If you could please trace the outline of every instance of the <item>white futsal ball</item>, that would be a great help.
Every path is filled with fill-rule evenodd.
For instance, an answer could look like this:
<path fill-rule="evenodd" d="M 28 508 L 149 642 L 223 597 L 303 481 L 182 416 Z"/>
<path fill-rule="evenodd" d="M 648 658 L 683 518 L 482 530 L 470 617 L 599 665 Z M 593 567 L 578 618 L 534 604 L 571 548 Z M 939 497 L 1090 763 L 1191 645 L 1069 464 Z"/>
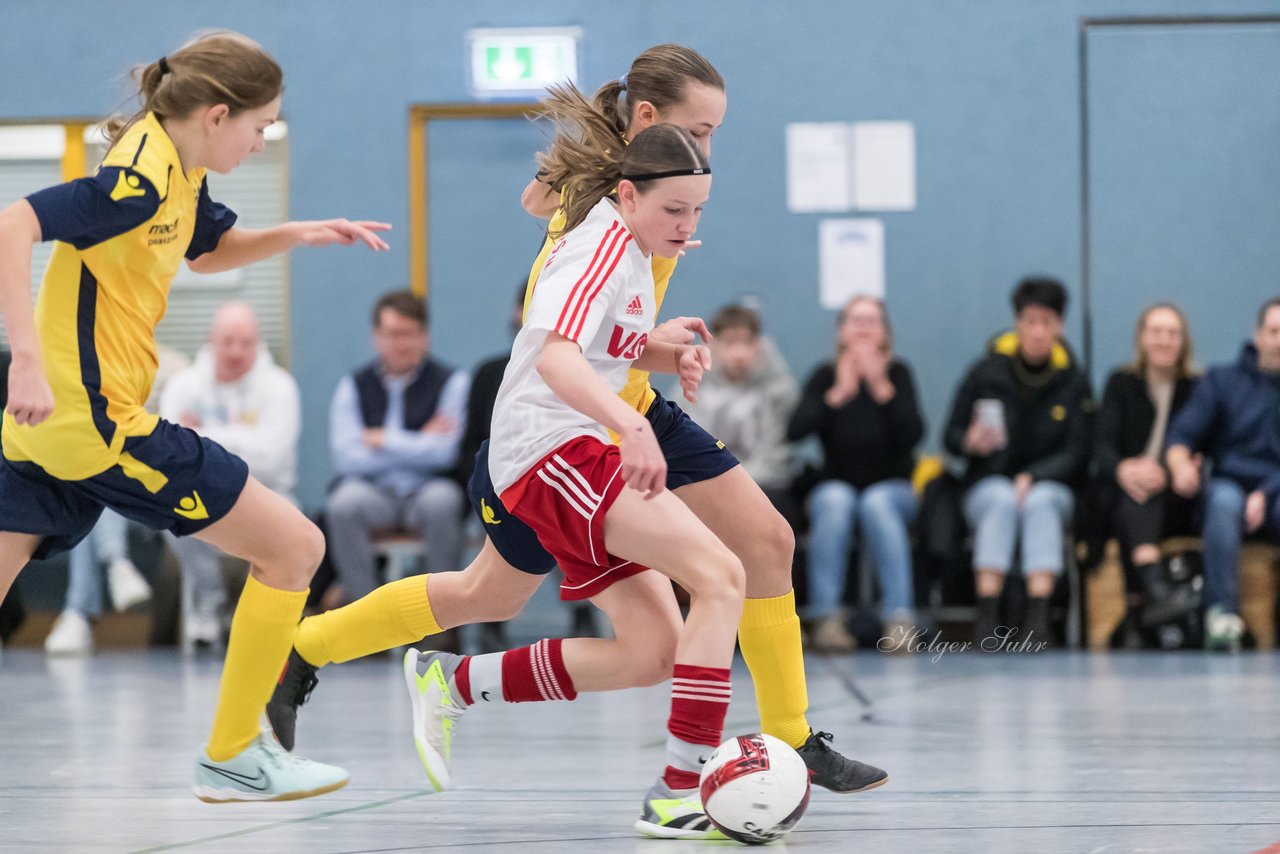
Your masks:
<path fill-rule="evenodd" d="M 752 734 L 733 738 L 719 746 L 706 761 L 701 774 L 700 791 L 703 807 L 709 819 L 727 836 L 742 843 L 759 844 L 770 842 L 785 836 L 794 827 L 806 810 L 810 794 L 809 771 L 803 760 L 795 750 L 777 738 L 763 734 Z"/>

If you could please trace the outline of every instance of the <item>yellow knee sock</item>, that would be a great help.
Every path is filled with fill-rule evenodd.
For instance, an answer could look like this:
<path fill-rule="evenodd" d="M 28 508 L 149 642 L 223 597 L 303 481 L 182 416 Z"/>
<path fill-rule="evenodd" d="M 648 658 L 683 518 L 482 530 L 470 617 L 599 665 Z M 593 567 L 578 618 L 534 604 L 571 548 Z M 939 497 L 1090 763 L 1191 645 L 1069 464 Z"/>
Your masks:
<path fill-rule="evenodd" d="M 208 756 L 215 761 L 224 761 L 242 752 L 260 733 L 260 718 L 275 686 L 290 650 L 307 596 L 307 591 L 290 591 L 271 588 L 255 580 L 251 575 L 248 579 L 235 611 L 221 680 L 218 703 L 207 749 Z"/>
<path fill-rule="evenodd" d="M 443 631 L 434 618 L 428 598 L 426 574 L 406 578 L 384 585 L 349 605 L 303 620 L 298 629 L 295 647 L 302 658 L 314 666 L 322 666 L 332 662 L 343 662 L 417 641 L 423 637 Z"/>
<path fill-rule="evenodd" d="M 799 621 L 795 610 L 794 591 L 778 597 L 746 599 L 739 630 L 740 647 L 753 679 L 763 732 L 774 736 L 797 748 L 808 738 L 810 730 L 805 714 L 808 706 L 807 691 Z"/>

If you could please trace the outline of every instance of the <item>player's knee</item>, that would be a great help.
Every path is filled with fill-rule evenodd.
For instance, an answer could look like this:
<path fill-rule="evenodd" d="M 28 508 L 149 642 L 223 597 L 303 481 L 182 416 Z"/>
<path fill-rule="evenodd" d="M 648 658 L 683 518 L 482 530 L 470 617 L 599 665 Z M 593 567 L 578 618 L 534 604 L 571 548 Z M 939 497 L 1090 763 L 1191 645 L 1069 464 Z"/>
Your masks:
<path fill-rule="evenodd" d="M 670 680 L 674 670 L 676 651 L 683 623 L 677 619 L 667 625 L 657 621 L 646 623 L 642 632 L 633 632 L 629 636 L 625 630 L 619 632 L 617 640 L 621 653 L 620 657 L 626 670 L 626 680 L 633 687 L 648 687 Z"/>
<path fill-rule="evenodd" d="M 526 602 L 525 597 L 515 595 L 511 592 L 507 592 L 504 596 L 494 597 L 492 603 L 488 609 L 489 613 L 487 622 L 503 622 L 513 619 L 521 613 Z"/>
<path fill-rule="evenodd" d="M 780 513 L 775 512 L 769 518 L 767 525 L 762 533 L 762 541 L 765 548 L 770 554 L 769 566 L 778 567 L 790 575 L 792 561 L 795 549 L 795 535 L 791 526 Z"/>
<path fill-rule="evenodd" d="M 471 573 L 466 577 L 467 583 L 460 600 L 474 605 L 467 622 L 502 622 L 512 619 L 520 613 L 527 600 L 523 592 L 501 583 L 483 573 Z"/>
<path fill-rule="evenodd" d="M 701 569 L 692 580 L 693 588 L 689 591 L 692 596 L 699 599 L 721 601 L 728 603 L 736 600 L 740 602 L 745 594 L 746 577 L 743 565 L 736 555 L 724 546 L 712 550 L 699 561 Z"/>
<path fill-rule="evenodd" d="M 288 570 L 297 578 L 309 582 L 325 556 L 326 544 L 324 535 L 320 528 L 309 520 L 304 518 L 294 537 L 294 545 L 295 555 Z"/>
<path fill-rule="evenodd" d="M 674 644 L 667 648 L 653 648 L 647 657 L 637 662 L 637 669 L 633 683 L 635 687 L 648 687 L 660 684 L 672 678 L 675 662 L 675 648 Z"/>
<path fill-rule="evenodd" d="M 739 556 L 754 579 L 776 574 L 790 577 L 795 547 L 795 535 L 790 525 L 781 514 L 774 512 L 765 517 L 754 521 L 750 547 Z"/>

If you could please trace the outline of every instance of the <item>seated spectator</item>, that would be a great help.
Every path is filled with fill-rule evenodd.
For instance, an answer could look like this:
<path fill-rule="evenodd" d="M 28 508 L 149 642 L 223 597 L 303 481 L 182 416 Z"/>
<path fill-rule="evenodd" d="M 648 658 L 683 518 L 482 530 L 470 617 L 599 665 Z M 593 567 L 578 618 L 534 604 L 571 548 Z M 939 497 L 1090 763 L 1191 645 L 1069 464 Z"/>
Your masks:
<path fill-rule="evenodd" d="M 1264 533 L 1273 538 L 1280 530 L 1280 423 L 1280 298 L 1274 298 L 1260 308 L 1252 342 L 1245 344 L 1237 363 L 1210 368 L 1198 382 L 1188 402 L 1168 429 L 1167 461 L 1175 493 L 1189 499 L 1201 489 L 1203 456 L 1210 457 L 1212 468 L 1205 498 L 1203 538 L 1205 579 L 1203 598 L 1206 609 L 1206 649 L 1237 652 L 1245 628 L 1241 619 L 1238 583 L 1241 542 L 1245 534 Z"/>
<path fill-rule="evenodd" d="M 200 350 L 193 365 L 176 373 L 165 386 L 160 403 L 160 417 L 210 438 L 245 461 L 251 474 L 269 488 L 293 500 L 300 424 L 299 390 L 291 375 L 275 363 L 267 347 L 260 341 L 258 321 L 252 308 L 239 302 L 222 306 L 214 316 L 208 343 Z M 229 625 L 228 596 L 222 573 L 222 551 L 196 537 L 176 537 L 166 533 L 167 542 L 177 558 L 182 576 L 182 645 L 185 651 L 221 646 Z"/>
<path fill-rule="evenodd" d="M 669 395 L 706 431 L 725 443 L 781 514 L 790 520 L 794 517 L 789 492 L 793 474 L 786 434 L 787 422 L 799 398 L 796 382 L 776 346 L 761 333 L 760 317 L 752 310 L 738 306 L 726 306 L 711 319 L 712 368 L 704 374 L 695 403 L 684 400 L 678 390 Z"/>
<path fill-rule="evenodd" d="M 1060 337 L 1068 294 L 1059 281 L 1047 278 L 1026 278 L 1014 289 L 1015 330 L 992 339 L 988 354 L 970 368 L 956 393 L 944 437 L 947 450 L 965 461 L 964 515 L 974 535 L 974 562 L 978 603 L 975 637 L 978 644 L 994 635 L 998 626 L 1000 597 L 1018 542 L 1028 595 L 1027 619 L 1021 639 L 1032 643 L 1049 642 L 1048 603 L 1064 562 L 1064 528 L 1073 517 L 1073 489 L 1084 470 L 1091 449 L 1086 410 L 1089 398 L 1088 382 Z"/>
<path fill-rule="evenodd" d="M 887 636 L 894 637 L 913 622 L 912 562 L 909 529 L 918 507 L 911 483 L 915 449 L 925 430 L 910 367 L 893 353 L 891 329 L 883 302 L 864 295 L 850 301 L 841 313 L 836 336 L 837 358 L 818 367 L 807 381 L 799 405 L 790 422 L 786 437 L 794 441 L 816 434 L 824 450 L 822 478 L 807 499 L 810 524 L 808 555 L 809 611 L 816 623 L 812 635 L 815 648 L 823 652 L 845 652 L 855 647 L 841 611 L 856 522 L 877 569 L 882 596 L 882 618 Z"/>
<path fill-rule="evenodd" d="M 427 572 L 454 570 L 461 566 L 463 491 L 452 475 L 457 465 L 459 445 L 464 431 L 469 382 L 466 372 L 447 367 L 429 356 L 428 314 L 425 302 L 408 291 L 387 293 L 376 302 L 372 318 L 376 360 L 341 380 L 333 397 L 330 415 L 330 444 L 337 481 L 329 496 L 327 515 L 330 553 L 334 563 L 338 592 L 327 599 L 332 605 L 356 600 L 378 587 L 371 535 L 379 531 L 410 528 L 425 539 Z"/>
<path fill-rule="evenodd" d="M 1162 460 L 1167 425 L 1185 406 L 1194 385 L 1191 363 L 1192 346 L 1185 318 L 1173 304 L 1156 304 L 1143 312 L 1136 327 L 1136 361 L 1113 372 L 1108 380 L 1098 416 L 1094 459 L 1101 488 L 1099 493 L 1104 532 L 1117 538 L 1130 587 L 1140 590 L 1145 604 L 1138 623 L 1151 629 L 1181 618 L 1196 605 L 1191 590 L 1171 587 L 1161 563 L 1160 542 L 1168 537 L 1191 533 L 1192 503 L 1173 492 Z"/>
<path fill-rule="evenodd" d="M 45 641 L 46 654 L 57 656 L 80 656 L 93 654 L 92 622 L 97 620 L 103 612 L 103 575 L 105 571 L 113 609 L 122 611 L 151 600 L 151 587 L 128 556 L 126 519 L 109 509 L 105 509 L 91 533 L 68 554 L 68 587 L 64 606 Z"/>

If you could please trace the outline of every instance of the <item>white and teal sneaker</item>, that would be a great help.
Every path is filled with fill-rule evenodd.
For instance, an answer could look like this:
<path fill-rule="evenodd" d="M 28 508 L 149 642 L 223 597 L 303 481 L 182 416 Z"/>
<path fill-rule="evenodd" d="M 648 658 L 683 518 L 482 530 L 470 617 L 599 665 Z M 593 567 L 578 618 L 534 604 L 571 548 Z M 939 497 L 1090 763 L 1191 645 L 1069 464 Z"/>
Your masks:
<path fill-rule="evenodd" d="M 412 706 L 413 736 L 419 756 L 434 791 L 440 792 L 451 786 L 451 776 L 449 767 L 454 728 L 467 709 L 460 698 L 455 696 L 449 681 L 462 660 L 462 656 L 444 652 L 430 652 L 420 653 L 415 649 L 409 649 L 404 656 L 404 673 Z"/>
<path fill-rule="evenodd" d="M 726 836 L 715 827 L 704 811 L 698 790 L 675 791 L 659 780 L 646 795 L 641 818 L 635 823 L 634 828 L 642 834 L 651 838 L 701 840 L 726 840 Z"/>
<path fill-rule="evenodd" d="M 1245 630 L 1245 626 L 1241 617 L 1228 611 L 1223 606 L 1214 605 L 1207 611 L 1205 622 L 1205 638 L 1204 645 L 1206 650 L 1231 653 L 1239 653 L 1241 646 L 1241 640 Z"/>
<path fill-rule="evenodd" d="M 227 760 L 214 762 L 203 749 L 196 762 L 194 794 L 201 800 L 209 803 L 294 800 L 316 796 L 342 788 L 349 782 L 349 775 L 344 769 L 298 757 L 284 750 L 269 733 L 263 732 L 243 752 Z"/>

